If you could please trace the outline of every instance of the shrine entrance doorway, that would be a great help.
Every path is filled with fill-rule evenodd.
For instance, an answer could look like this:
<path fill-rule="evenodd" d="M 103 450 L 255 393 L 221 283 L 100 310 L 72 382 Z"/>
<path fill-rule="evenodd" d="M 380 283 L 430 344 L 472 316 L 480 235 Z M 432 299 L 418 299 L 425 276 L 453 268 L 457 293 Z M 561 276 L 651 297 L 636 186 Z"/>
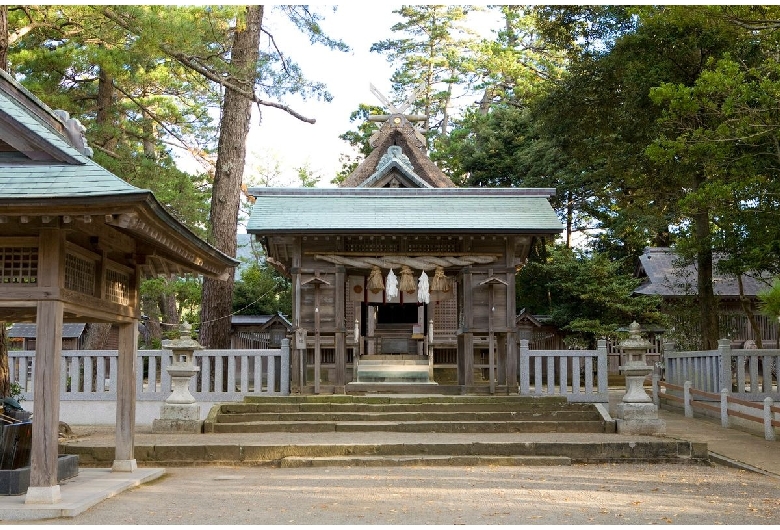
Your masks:
<path fill-rule="evenodd" d="M 431 384 L 433 380 L 433 359 L 428 347 L 427 332 L 428 304 L 392 302 L 361 302 L 360 332 L 361 352 L 357 360 L 356 383 L 398 383 Z"/>

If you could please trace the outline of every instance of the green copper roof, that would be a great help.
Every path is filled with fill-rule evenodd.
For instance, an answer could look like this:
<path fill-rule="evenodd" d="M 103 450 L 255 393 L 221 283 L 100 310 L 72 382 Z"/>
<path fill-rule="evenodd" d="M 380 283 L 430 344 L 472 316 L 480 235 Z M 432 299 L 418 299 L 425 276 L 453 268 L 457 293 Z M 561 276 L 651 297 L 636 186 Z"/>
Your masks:
<path fill-rule="evenodd" d="M 28 142 L 51 156 L 51 160 L 32 160 L 20 153 L 3 153 L 0 157 L 0 199 L 68 198 L 73 197 L 149 193 L 131 185 L 100 166 L 69 144 L 66 139 L 27 107 L 25 103 L 36 111 L 45 115 L 52 115 L 51 111 L 21 87 L 16 85 L 18 93 L 26 102 L 22 101 L 0 89 L 0 134 L 5 135 L 15 134 L 23 135 Z M 12 138 L 0 138 L 10 142 Z M 4 81 L 13 82 L 5 76 Z"/>
<path fill-rule="evenodd" d="M 550 189 L 486 189 L 482 188 L 380 189 L 255 188 L 248 191 L 256 198 L 247 227 L 247 233 L 258 234 L 324 232 L 434 232 L 533 233 L 556 234 L 562 232 L 562 226 L 548 200 L 555 191 Z"/>

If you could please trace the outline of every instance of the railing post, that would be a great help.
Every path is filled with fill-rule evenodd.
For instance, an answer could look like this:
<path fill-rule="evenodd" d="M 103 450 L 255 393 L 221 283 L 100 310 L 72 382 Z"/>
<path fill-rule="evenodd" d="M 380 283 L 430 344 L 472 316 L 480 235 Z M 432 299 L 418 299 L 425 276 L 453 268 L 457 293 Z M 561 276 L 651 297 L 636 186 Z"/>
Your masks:
<path fill-rule="evenodd" d="M 719 366 L 720 372 L 720 387 L 731 389 L 732 385 L 731 358 L 731 347 L 729 339 L 718 339 L 718 349 L 720 360 Z"/>
<path fill-rule="evenodd" d="M 663 358 L 664 368 L 664 381 L 670 382 L 674 384 L 679 384 L 675 379 L 677 377 L 670 359 L 668 355 L 674 353 L 676 346 L 674 342 L 664 342 L 663 346 L 664 352 Z"/>
<path fill-rule="evenodd" d="M 689 418 L 693 417 L 693 410 L 691 402 L 691 396 L 690 389 L 692 385 L 691 381 L 685 381 L 684 386 L 684 394 L 683 398 L 684 400 L 684 413 L 685 417 L 689 417 Z"/>
<path fill-rule="evenodd" d="M 528 395 L 530 391 L 530 378 L 529 373 L 530 369 L 529 362 L 529 341 L 526 339 L 520 339 L 520 395 Z"/>
<path fill-rule="evenodd" d="M 774 404 L 774 400 L 770 397 L 766 397 L 763 402 L 764 403 L 763 412 L 763 418 L 765 435 L 765 439 L 769 441 L 774 441 L 776 440 L 774 429 L 772 425 L 772 413 L 771 408 Z"/>
<path fill-rule="evenodd" d="M 282 339 L 281 348 L 281 358 L 280 391 L 282 395 L 290 395 L 290 340 L 285 338 L 286 339 Z"/>
<path fill-rule="evenodd" d="M 725 428 L 729 428 L 730 422 L 729 423 L 728 406 L 728 400 L 729 390 L 726 388 L 722 388 L 720 395 L 720 403 L 721 425 Z"/>
<path fill-rule="evenodd" d="M 598 394 L 607 395 L 608 391 L 608 365 L 607 367 L 608 359 L 607 342 L 604 338 L 597 341 L 598 354 L 597 365 Z M 560 386 L 565 386 L 565 380 Z M 567 362 L 565 358 L 561 362 Z"/>
<path fill-rule="evenodd" d="M 660 398 L 659 394 L 660 390 L 659 388 L 660 376 L 659 374 L 653 374 L 652 379 L 652 397 L 654 405 L 660 406 Z"/>

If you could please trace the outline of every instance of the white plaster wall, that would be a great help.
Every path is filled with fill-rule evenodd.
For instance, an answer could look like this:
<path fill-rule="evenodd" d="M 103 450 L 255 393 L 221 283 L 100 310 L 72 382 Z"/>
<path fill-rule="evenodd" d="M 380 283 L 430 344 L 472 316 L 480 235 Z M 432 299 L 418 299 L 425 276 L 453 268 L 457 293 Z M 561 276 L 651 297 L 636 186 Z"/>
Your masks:
<path fill-rule="evenodd" d="M 60 420 L 72 426 L 77 425 L 116 425 L 116 403 L 112 401 L 60 401 Z M 154 420 L 160 418 L 160 411 L 164 401 L 137 401 L 136 406 L 136 425 L 146 425 L 151 426 Z M 200 419 L 204 420 L 216 402 L 200 402 Z M 21 406 L 26 410 L 34 413 L 33 400 L 20 402 Z"/>

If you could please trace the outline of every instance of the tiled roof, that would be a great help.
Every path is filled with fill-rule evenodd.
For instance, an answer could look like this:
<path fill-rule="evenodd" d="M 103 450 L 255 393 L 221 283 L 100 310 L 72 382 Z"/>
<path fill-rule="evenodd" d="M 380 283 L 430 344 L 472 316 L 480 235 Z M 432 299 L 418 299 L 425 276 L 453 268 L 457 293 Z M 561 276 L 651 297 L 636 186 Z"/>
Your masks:
<path fill-rule="evenodd" d="M 314 232 L 426 232 L 535 233 L 556 234 L 562 232 L 562 226 L 547 199 L 555 190 L 546 189 L 424 188 L 372 189 L 258 188 L 249 191 L 256 197 L 246 232 L 260 234 Z"/>
<path fill-rule="evenodd" d="M 695 295 L 698 291 L 697 285 L 698 277 L 696 266 L 692 264 L 683 264 L 673 249 L 666 247 L 646 248 L 644 252 L 640 257 L 641 274 L 646 275 L 645 283 L 633 292 L 637 294 L 656 295 L 667 297 Z M 733 297 L 739 296 L 739 287 L 736 277 L 715 272 L 713 276 L 713 289 L 716 296 Z M 743 276 L 743 286 L 745 295 L 753 297 L 769 287 L 768 283 L 752 276 Z M 719 256 L 714 256 L 715 264 L 719 261 Z"/>
<path fill-rule="evenodd" d="M 8 338 L 36 338 L 36 324 L 30 323 L 15 323 L 8 329 Z M 84 331 L 86 324 L 82 323 L 63 323 L 62 338 L 77 338 L 81 336 Z"/>
<path fill-rule="evenodd" d="M 53 155 L 53 161 L 38 161 L 16 158 L 0 158 L 0 197 L 31 199 L 38 198 L 62 198 L 78 196 L 92 196 L 126 194 L 145 194 L 149 191 L 134 187 L 97 164 L 70 145 L 66 139 L 26 106 L 23 102 L 0 89 L 0 122 L 5 122 L 10 128 L 24 131 L 34 143 Z M 28 98 L 27 105 L 44 105 L 24 91 L 19 93 Z M 48 108 L 42 107 L 39 112 L 48 112 Z"/>

